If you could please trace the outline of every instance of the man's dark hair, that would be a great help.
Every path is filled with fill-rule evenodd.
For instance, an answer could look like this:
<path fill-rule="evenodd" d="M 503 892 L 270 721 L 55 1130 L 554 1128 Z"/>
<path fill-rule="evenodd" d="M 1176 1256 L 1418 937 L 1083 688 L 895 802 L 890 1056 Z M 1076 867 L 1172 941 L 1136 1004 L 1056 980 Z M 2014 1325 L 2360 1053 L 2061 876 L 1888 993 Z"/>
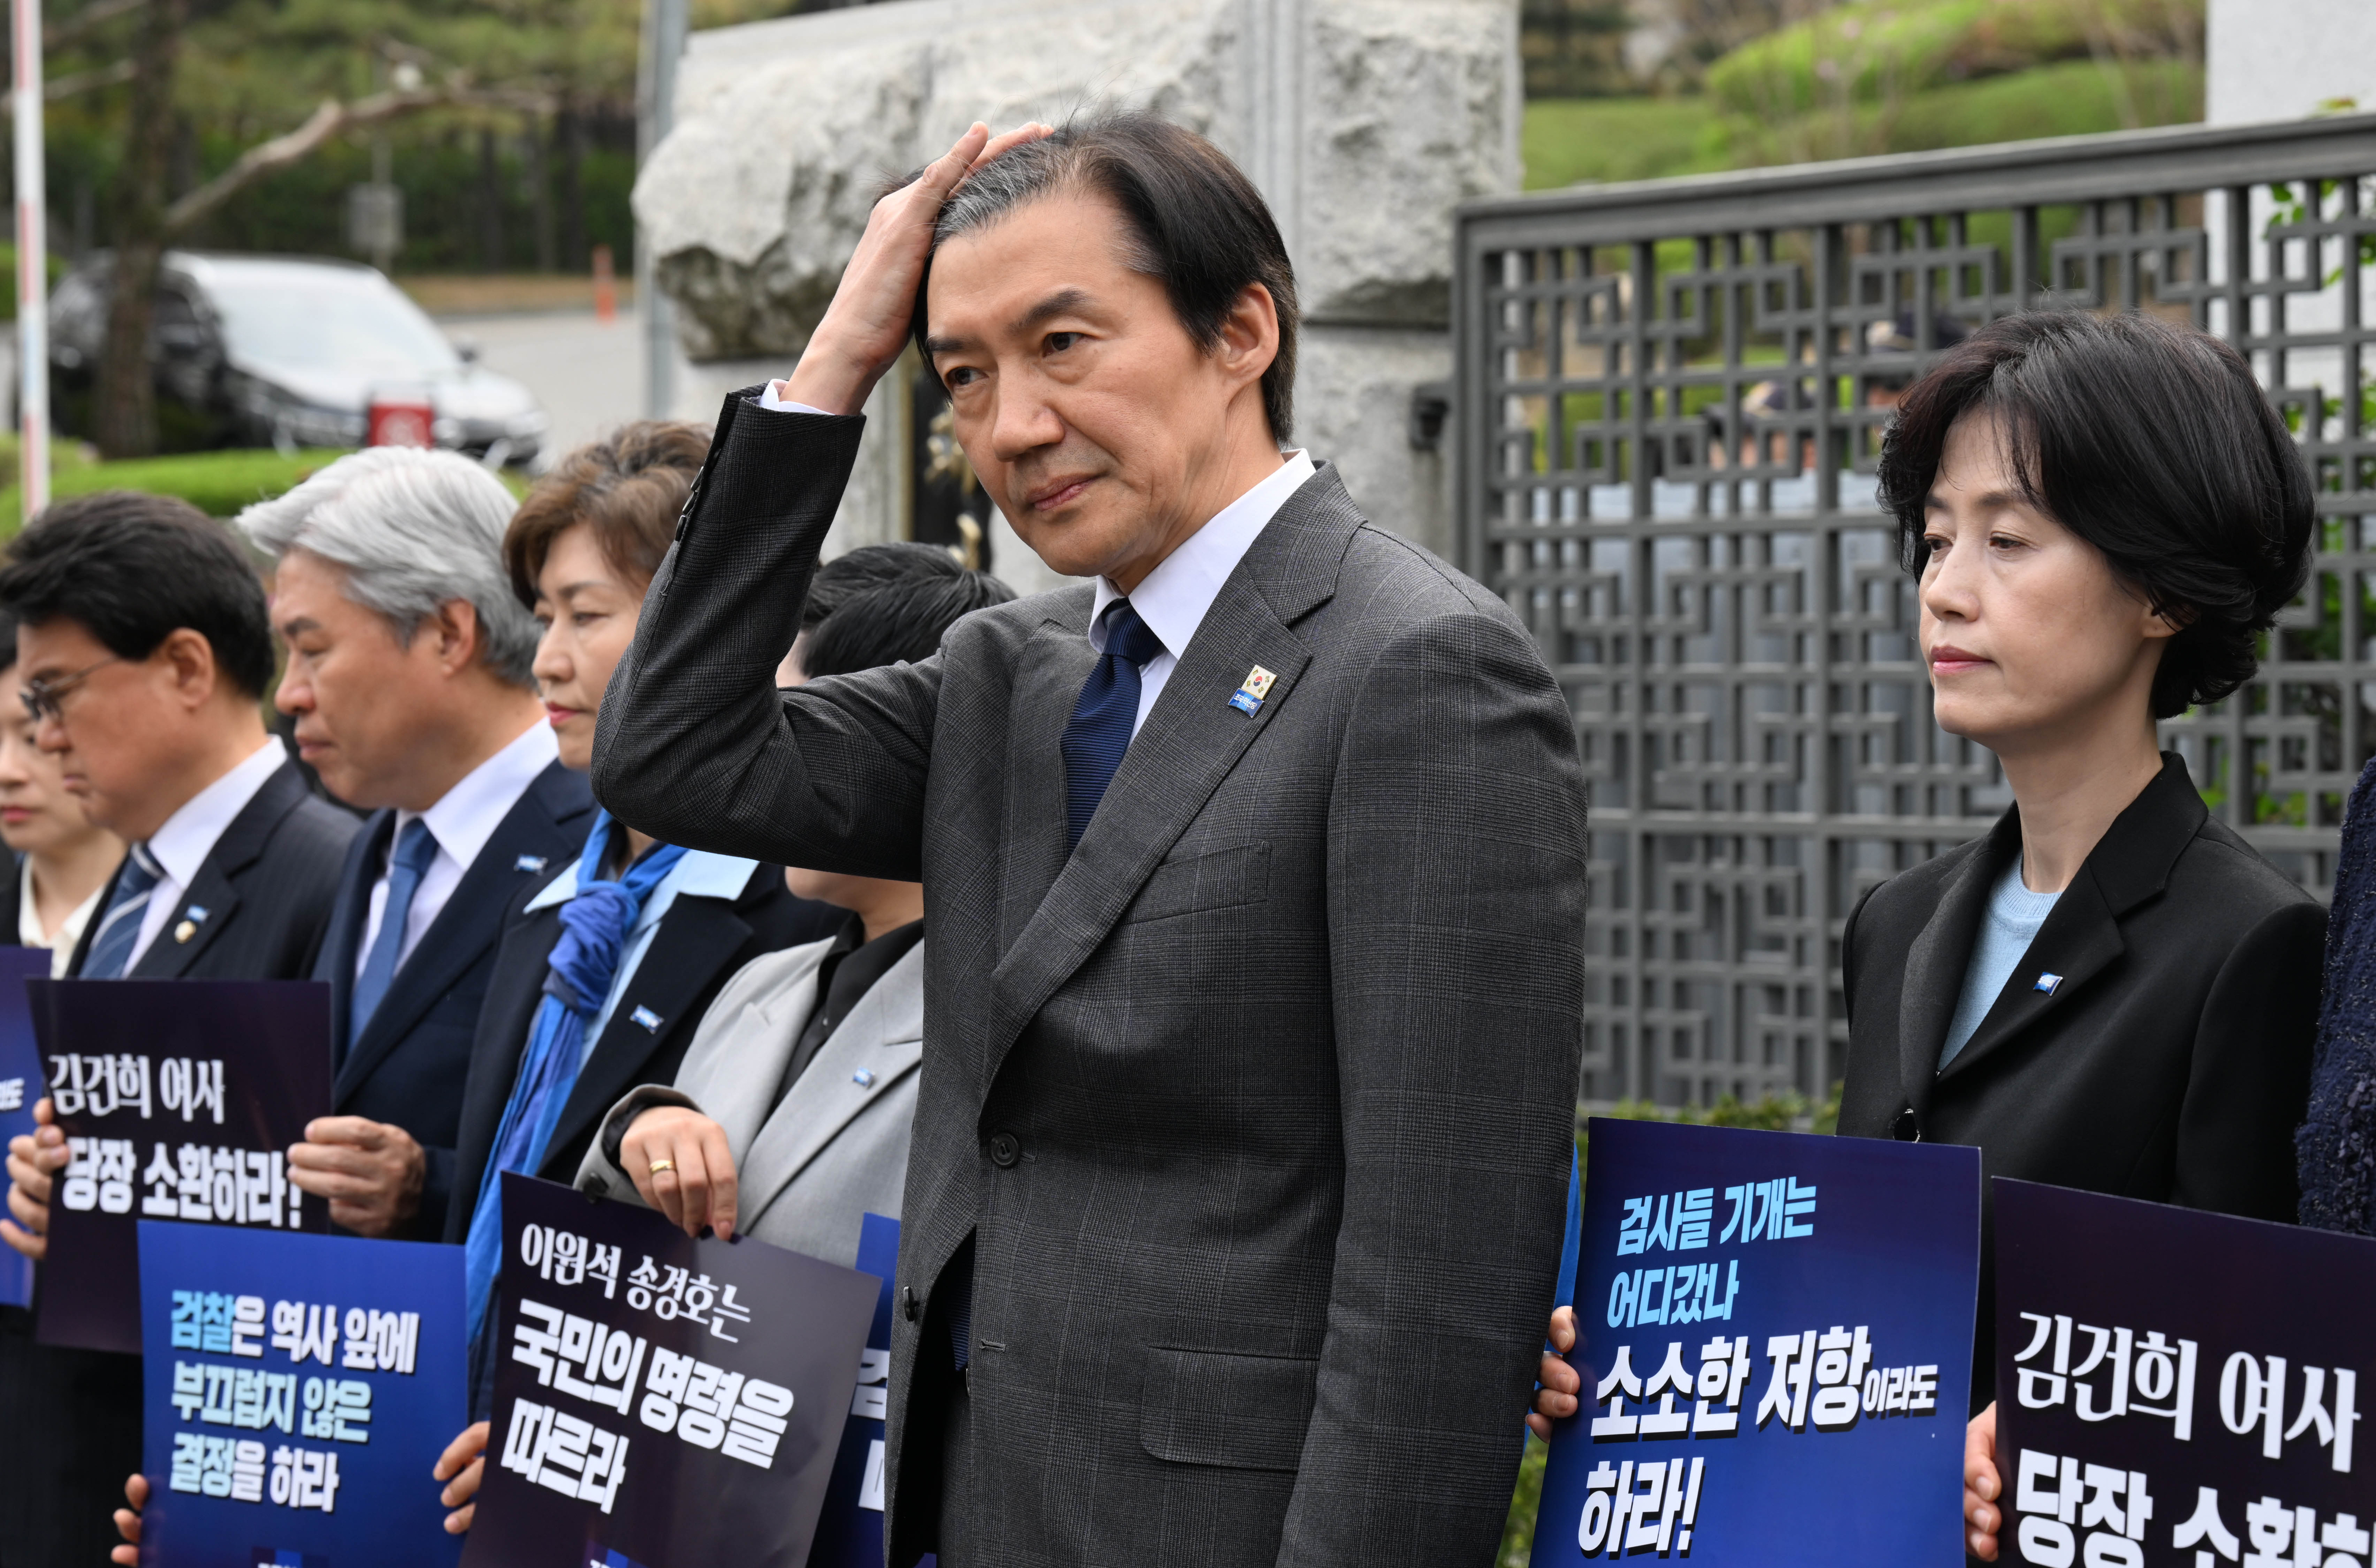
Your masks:
<path fill-rule="evenodd" d="M 969 175 L 944 205 L 937 222 L 933 245 L 988 225 L 1031 201 L 1052 195 L 1080 193 L 1108 199 L 1123 218 L 1125 265 L 1162 281 L 1175 314 L 1200 351 L 1215 350 L 1230 311 L 1249 284 L 1263 284 L 1276 305 L 1279 332 L 1277 356 L 1261 379 L 1263 402 L 1274 439 L 1283 444 L 1290 436 L 1299 314 L 1294 273 L 1275 220 L 1260 193 L 1236 165 L 1204 137 L 1149 114 L 1108 112 L 1076 117 L 1042 139 L 1016 146 Z M 920 353 L 926 339 L 925 288 L 920 286 L 913 328 Z"/>
<path fill-rule="evenodd" d="M 2117 576 L 2181 630 L 2164 646 L 2151 696 L 2155 718 L 2165 719 L 2233 693 L 2257 671 L 2257 640 L 2307 581 L 2314 522 L 2311 486 L 2296 445 L 2238 351 L 2211 335 L 2144 315 L 2049 311 L 2008 316 L 1978 328 L 1906 393 L 1879 462 L 1882 496 L 1898 522 L 1903 565 L 1919 575 L 1925 507 L 1951 428 L 1965 416 L 1994 415 L 2007 444 L 2008 465 L 2025 500 L 2100 551 Z"/>
<path fill-rule="evenodd" d="M 62 617 L 78 623 L 113 655 L 130 660 L 146 659 L 176 629 L 190 628 L 205 637 L 225 679 L 244 696 L 261 697 L 273 677 L 274 659 L 267 601 L 256 574 L 223 526 L 181 499 L 117 489 L 58 502 L 8 545 L 0 576 L 0 606 L 22 623 L 38 626 Z"/>
<path fill-rule="evenodd" d="M 899 541 L 859 547 L 821 564 L 813 577 L 802 612 L 801 631 L 812 632 L 851 597 L 873 589 L 899 584 L 955 580 L 966 571 L 944 548 L 920 542 Z"/>
<path fill-rule="evenodd" d="M 814 629 L 802 647 L 801 669 L 810 680 L 900 662 L 919 662 L 935 654 L 947 629 L 965 614 L 1015 600 L 1014 590 L 990 574 L 960 567 L 942 552 L 951 570 L 882 582 L 847 594 Z"/>

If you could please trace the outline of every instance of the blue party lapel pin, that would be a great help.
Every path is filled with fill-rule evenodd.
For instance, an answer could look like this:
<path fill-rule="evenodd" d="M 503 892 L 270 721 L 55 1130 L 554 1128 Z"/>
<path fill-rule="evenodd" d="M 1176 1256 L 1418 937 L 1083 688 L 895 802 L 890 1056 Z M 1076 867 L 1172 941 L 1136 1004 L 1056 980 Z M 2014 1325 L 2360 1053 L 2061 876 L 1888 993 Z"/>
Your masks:
<path fill-rule="evenodd" d="M 2056 992 L 2063 978 L 2061 975 L 2050 972 L 2041 972 L 2034 985 L 2034 991 L 2051 995 Z"/>
<path fill-rule="evenodd" d="M 1257 713 L 1277 678 L 1274 673 L 1260 666 L 1253 667 L 1244 681 L 1230 700 L 1229 706 L 1249 716 Z"/>

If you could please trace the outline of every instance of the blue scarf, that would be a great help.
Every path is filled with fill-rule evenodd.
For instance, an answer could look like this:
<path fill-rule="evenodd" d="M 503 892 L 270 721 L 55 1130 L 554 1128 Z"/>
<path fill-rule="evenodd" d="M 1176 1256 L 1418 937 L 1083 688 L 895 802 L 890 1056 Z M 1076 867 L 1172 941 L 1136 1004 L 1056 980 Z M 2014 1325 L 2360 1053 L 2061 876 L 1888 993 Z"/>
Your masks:
<path fill-rule="evenodd" d="M 532 1174 L 542 1165 L 553 1130 L 581 1069 L 586 1033 L 609 996 L 627 939 L 648 897 L 687 851 L 677 846 L 658 846 L 617 881 L 602 880 L 600 872 L 612 839 L 612 817 L 600 810 L 579 864 L 576 894 L 560 907 L 561 935 L 551 952 L 543 995 L 498 1130 L 494 1155 L 485 1169 L 466 1243 L 466 1272 L 471 1342 L 476 1346 L 484 1330 L 503 1249 L 499 1176 L 505 1171 Z"/>

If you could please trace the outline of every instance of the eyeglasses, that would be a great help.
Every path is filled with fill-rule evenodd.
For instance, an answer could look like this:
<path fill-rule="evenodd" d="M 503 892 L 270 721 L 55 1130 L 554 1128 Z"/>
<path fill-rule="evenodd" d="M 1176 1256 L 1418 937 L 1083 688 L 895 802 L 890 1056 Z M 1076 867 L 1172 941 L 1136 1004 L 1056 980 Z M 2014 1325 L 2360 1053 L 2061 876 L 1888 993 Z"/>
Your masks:
<path fill-rule="evenodd" d="M 65 698 L 81 686 L 98 669 L 125 660 L 119 657 L 110 657 L 80 670 L 57 677 L 36 677 L 23 683 L 18 694 L 28 714 L 37 725 L 46 719 L 63 721 L 62 705 Z"/>

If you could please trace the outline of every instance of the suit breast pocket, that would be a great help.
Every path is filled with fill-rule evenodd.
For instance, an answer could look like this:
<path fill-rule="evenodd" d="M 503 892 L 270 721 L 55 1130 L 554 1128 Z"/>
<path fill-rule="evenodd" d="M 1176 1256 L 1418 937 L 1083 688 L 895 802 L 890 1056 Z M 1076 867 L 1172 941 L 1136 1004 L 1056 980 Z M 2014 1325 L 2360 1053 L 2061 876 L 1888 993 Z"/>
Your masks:
<path fill-rule="evenodd" d="M 1244 1469 L 1295 1471 L 1316 1396 L 1317 1359 L 1150 1347 L 1142 1399 L 1142 1445 L 1150 1455 L 1170 1462 Z"/>
<path fill-rule="evenodd" d="M 1161 920 L 1185 914 L 1261 903 L 1268 897 L 1269 844 L 1251 844 L 1160 864 L 1151 873 L 1125 917 L 1132 923 Z"/>

